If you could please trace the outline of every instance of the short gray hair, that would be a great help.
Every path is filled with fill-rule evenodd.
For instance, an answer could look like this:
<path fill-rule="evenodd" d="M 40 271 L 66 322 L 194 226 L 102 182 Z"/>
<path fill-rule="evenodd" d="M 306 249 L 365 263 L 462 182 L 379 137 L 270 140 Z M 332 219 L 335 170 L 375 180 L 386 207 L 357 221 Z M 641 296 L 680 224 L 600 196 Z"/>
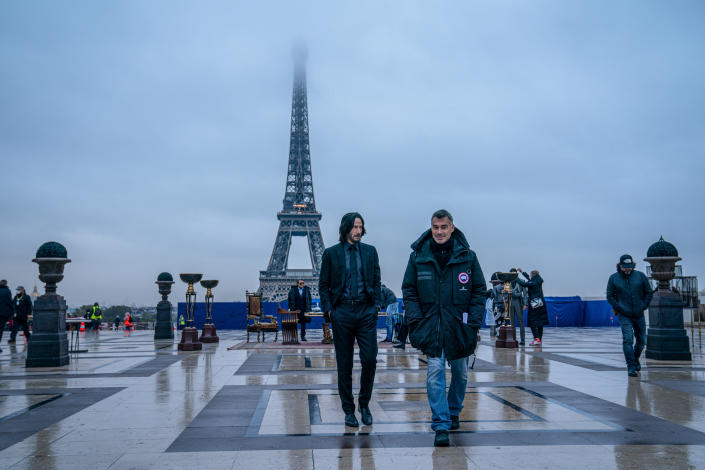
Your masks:
<path fill-rule="evenodd" d="M 435 211 L 432 216 L 432 221 L 435 217 L 437 219 L 448 218 L 452 224 L 453 220 L 453 217 L 450 212 L 444 209 L 440 209 L 436 211 Z"/>

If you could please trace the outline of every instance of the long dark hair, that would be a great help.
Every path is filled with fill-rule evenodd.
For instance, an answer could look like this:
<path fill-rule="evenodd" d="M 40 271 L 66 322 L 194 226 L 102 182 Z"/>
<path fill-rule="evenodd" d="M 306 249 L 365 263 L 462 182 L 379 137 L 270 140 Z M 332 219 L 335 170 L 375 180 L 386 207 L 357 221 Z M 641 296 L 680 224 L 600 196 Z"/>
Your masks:
<path fill-rule="evenodd" d="M 339 228 L 339 241 L 343 244 L 346 240 L 347 234 L 349 234 L 352 229 L 354 225 L 355 219 L 358 218 L 362 221 L 363 228 L 362 229 L 362 236 L 366 235 L 366 231 L 364 227 L 364 220 L 362 216 L 357 212 L 351 212 L 346 214 L 341 218 L 341 222 Z"/>

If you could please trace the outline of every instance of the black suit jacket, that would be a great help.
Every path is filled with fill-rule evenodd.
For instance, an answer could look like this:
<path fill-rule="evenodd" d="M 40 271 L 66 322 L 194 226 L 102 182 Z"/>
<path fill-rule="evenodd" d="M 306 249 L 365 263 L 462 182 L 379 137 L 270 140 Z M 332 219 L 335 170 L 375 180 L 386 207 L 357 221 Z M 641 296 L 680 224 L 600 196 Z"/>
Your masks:
<path fill-rule="evenodd" d="M 299 294 L 298 293 L 298 286 L 292 286 L 288 294 L 288 310 L 293 312 L 296 308 L 296 298 Z M 311 311 L 311 306 L 312 300 L 310 290 L 308 286 L 303 286 L 303 294 L 305 306 L 304 312 L 300 313 L 305 313 Z"/>
<path fill-rule="evenodd" d="M 319 293 L 323 312 L 329 312 L 336 306 L 342 297 L 344 288 L 346 269 L 344 246 L 342 242 L 326 249 L 323 253 L 319 281 Z M 361 268 L 367 299 L 370 304 L 376 305 L 381 295 L 381 278 L 378 255 L 374 246 L 359 242 L 361 263 Z"/>

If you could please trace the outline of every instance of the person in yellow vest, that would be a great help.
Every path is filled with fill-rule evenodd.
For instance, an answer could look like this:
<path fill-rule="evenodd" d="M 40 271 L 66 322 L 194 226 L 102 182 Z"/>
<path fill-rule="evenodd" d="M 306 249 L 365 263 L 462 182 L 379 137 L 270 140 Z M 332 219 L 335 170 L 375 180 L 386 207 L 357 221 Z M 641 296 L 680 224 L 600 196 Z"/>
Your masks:
<path fill-rule="evenodd" d="M 185 320 L 183 314 L 179 316 L 179 330 L 183 330 L 185 326 Z"/>
<path fill-rule="evenodd" d="M 102 321 L 102 310 L 96 301 L 92 307 L 91 318 L 91 326 L 93 330 L 97 331 Z"/>

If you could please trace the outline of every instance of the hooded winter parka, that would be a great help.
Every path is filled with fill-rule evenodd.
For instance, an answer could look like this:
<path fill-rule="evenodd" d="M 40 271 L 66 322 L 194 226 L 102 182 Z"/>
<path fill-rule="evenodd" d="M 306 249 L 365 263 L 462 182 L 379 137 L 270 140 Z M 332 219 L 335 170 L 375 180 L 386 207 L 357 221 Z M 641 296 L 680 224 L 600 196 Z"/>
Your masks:
<path fill-rule="evenodd" d="M 12 316 L 14 312 L 14 308 L 12 295 L 10 289 L 6 286 L 0 286 L 0 319 L 8 319 Z"/>
<path fill-rule="evenodd" d="M 638 318 L 643 315 L 644 310 L 649 306 L 653 296 L 653 289 L 644 273 L 638 271 L 634 271 L 628 276 L 620 270 L 619 265 L 616 273 L 612 274 L 609 279 L 606 293 L 607 299 L 617 315 L 624 315 L 625 317 Z"/>
<path fill-rule="evenodd" d="M 481 325 L 486 295 L 486 286 L 483 274 L 475 253 L 469 249 L 469 244 L 460 230 L 456 228 L 452 234 L 453 252 L 445 268 L 441 270 L 431 251 L 430 245 L 432 236 L 430 228 L 411 246 L 412 250 L 402 285 L 406 321 L 409 331 L 409 340 L 412 345 L 430 357 L 440 357 L 444 351 L 448 361 L 472 355 L 477 343 L 477 332 Z"/>

